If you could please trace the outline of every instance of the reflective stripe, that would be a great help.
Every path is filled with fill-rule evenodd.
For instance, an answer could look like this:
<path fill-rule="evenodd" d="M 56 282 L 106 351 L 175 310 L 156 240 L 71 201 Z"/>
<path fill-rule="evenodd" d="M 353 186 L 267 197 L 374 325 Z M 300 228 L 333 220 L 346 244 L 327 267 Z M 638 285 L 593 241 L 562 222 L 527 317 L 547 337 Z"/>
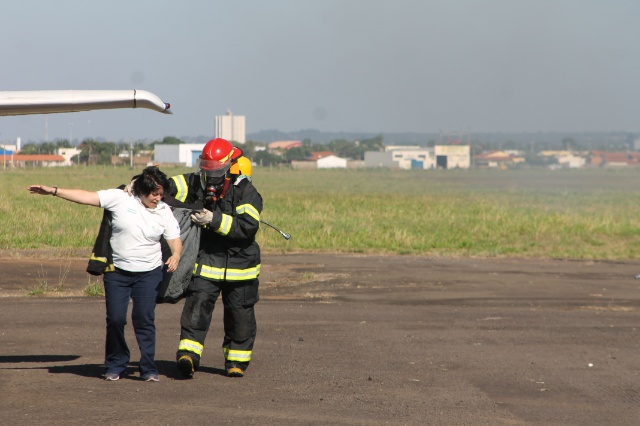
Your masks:
<path fill-rule="evenodd" d="M 217 160 L 221 163 L 226 163 L 231 157 L 235 150 L 232 149 L 227 156 L 224 157 L 219 160 Z"/>
<path fill-rule="evenodd" d="M 222 219 L 220 227 L 216 230 L 216 232 L 222 235 L 226 235 L 230 232 L 232 223 L 232 216 L 226 214 L 222 214 Z"/>
<path fill-rule="evenodd" d="M 226 348 L 223 348 L 224 356 L 227 361 L 246 362 L 250 362 L 251 358 L 252 351 L 234 350 Z"/>
<path fill-rule="evenodd" d="M 239 214 L 247 214 L 252 217 L 257 221 L 261 220 L 260 219 L 260 215 L 256 208 L 253 205 L 249 204 L 243 204 L 245 205 L 241 205 L 236 208 L 236 212 Z"/>
<path fill-rule="evenodd" d="M 202 264 L 199 276 L 217 280 L 238 281 L 249 280 L 258 278 L 261 266 L 260 264 L 254 267 L 245 269 L 226 269 L 226 279 L 225 276 L 225 268 L 217 268 Z M 196 274 L 199 266 L 196 262 L 192 273 Z"/>
<path fill-rule="evenodd" d="M 179 344 L 178 351 L 187 351 L 192 352 L 198 355 L 199 356 L 201 356 L 203 351 L 203 345 L 196 341 L 185 339 L 181 340 L 180 340 Z"/>
<path fill-rule="evenodd" d="M 175 183 L 177 188 L 177 192 L 175 197 L 178 201 L 185 202 L 188 192 L 187 183 L 183 175 L 178 175 L 171 178 Z"/>
<path fill-rule="evenodd" d="M 90 260 L 93 260 L 98 261 L 103 263 L 107 263 L 108 259 L 105 257 L 96 257 L 95 253 L 92 253 L 90 257 Z"/>
<path fill-rule="evenodd" d="M 95 261 L 103 263 L 106 265 L 103 271 L 103 273 L 111 272 L 115 271 L 115 267 L 113 263 L 109 264 L 107 264 L 108 260 L 106 257 L 97 257 L 96 258 L 95 253 L 92 253 L 90 257 L 90 261 Z"/>

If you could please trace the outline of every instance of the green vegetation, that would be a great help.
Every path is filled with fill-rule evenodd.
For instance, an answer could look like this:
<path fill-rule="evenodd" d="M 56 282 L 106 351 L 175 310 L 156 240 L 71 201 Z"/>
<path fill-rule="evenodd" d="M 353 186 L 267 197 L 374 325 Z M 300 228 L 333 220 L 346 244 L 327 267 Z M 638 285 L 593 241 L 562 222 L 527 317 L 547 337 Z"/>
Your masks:
<path fill-rule="evenodd" d="M 93 279 L 90 275 L 86 286 L 84 288 L 82 293 L 86 296 L 90 296 L 95 297 L 100 296 L 104 296 L 104 286 L 101 278 L 97 278 Z"/>
<path fill-rule="evenodd" d="M 264 168 L 254 167 L 254 182 L 264 198 L 263 219 L 293 235 L 289 241 L 267 226 L 261 228 L 258 239 L 265 252 L 320 251 L 363 253 L 422 254 L 433 256 L 505 256 L 583 259 L 635 259 L 640 257 L 640 208 L 638 204 L 640 169 L 519 170 L 505 171 L 484 170 L 412 171 L 370 170 L 325 170 L 299 171 L 281 168 Z M 128 182 L 138 169 L 93 166 L 49 169 L 6 170 L 2 175 L 2 191 L 0 195 L 0 249 L 65 248 L 86 248 L 89 253 L 99 226 L 102 211 L 49 197 L 29 195 L 26 189 L 29 184 L 44 184 L 97 190 Z M 186 172 L 186 168 L 163 168 L 168 175 Z"/>
<path fill-rule="evenodd" d="M 181 144 L 186 142 L 172 136 L 167 136 L 160 141 L 156 141 L 149 144 L 138 141 L 134 143 L 127 143 L 103 142 L 94 140 L 90 138 L 85 139 L 80 143 L 78 147 L 81 151 L 78 155 L 73 157 L 72 160 L 75 164 L 112 165 L 111 157 L 126 151 L 128 155 L 132 150 L 134 155 L 153 150 L 154 144 Z M 72 148 L 73 146 L 68 140 L 65 139 L 54 142 L 47 142 L 39 144 L 33 143 L 27 143 L 20 149 L 20 154 L 55 154 L 59 148 Z"/>
<path fill-rule="evenodd" d="M 41 268 L 38 272 L 38 284 L 34 287 L 26 291 L 27 296 L 41 296 L 56 293 L 60 293 L 64 291 L 64 284 L 68 276 L 70 268 L 70 264 L 66 264 L 64 267 L 60 266 L 60 272 L 55 285 L 51 284 L 47 273 Z"/>

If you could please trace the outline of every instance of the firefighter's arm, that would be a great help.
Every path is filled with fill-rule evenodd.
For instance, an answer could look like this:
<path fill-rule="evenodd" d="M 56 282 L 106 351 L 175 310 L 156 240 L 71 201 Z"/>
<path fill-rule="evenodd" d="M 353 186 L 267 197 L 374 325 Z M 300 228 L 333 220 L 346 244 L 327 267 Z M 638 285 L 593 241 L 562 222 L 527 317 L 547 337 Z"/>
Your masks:
<path fill-rule="evenodd" d="M 184 175 L 178 175 L 170 178 L 169 181 L 169 189 L 168 194 L 176 198 L 178 201 L 185 202 L 186 198 L 188 194 L 188 183 Z"/>
<path fill-rule="evenodd" d="M 254 190 L 252 191 L 245 191 L 245 194 L 236 207 L 234 216 L 221 213 L 217 216 L 214 211 L 213 219 L 208 227 L 220 235 L 236 239 L 254 238 L 259 228 L 260 222 L 260 215 L 262 208 L 262 197 Z"/>

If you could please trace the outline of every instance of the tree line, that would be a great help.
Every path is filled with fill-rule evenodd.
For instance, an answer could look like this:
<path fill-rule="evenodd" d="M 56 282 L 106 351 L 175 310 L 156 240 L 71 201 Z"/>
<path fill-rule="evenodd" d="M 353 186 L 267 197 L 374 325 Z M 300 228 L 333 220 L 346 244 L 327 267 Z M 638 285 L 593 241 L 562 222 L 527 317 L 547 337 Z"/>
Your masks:
<path fill-rule="evenodd" d="M 186 142 L 172 136 L 168 136 L 159 141 L 155 141 L 151 143 L 147 143 L 139 141 L 130 143 L 119 142 L 121 143 L 99 141 L 89 138 L 83 140 L 77 147 L 72 145 L 68 139 L 58 140 L 54 142 L 34 143 L 28 143 L 23 146 L 20 151 L 21 154 L 55 154 L 59 148 L 75 148 L 80 149 L 81 153 L 71 158 L 72 162 L 79 164 L 88 164 L 111 165 L 111 156 L 117 156 L 125 152 L 131 155 L 132 151 L 134 156 L 144 152 L 151 152 L 156 144 L 178 144 Z"/>
<path fill-rule="evenodd" d="M 247 157 L 251 158 L 254 163 L 266 166 L 276 165 L 293 161 L 300 161 L 309 160 L 312 156 L 312 152 L 318 152 L 329 151 L 339 157 L 351 160 L 364 160 L 364 153 L 368 151 L 384 151 L 383 135 L 379 135 L 372 138 L 353 141 L 342 139 L 333 140 L 325 144 L 314 144 L 308 139 L 304 139 L 301 146 L 288 149 L 281 154 L 267 151 L 268 150 L 255 151 L 255 147 L 259 143 L 249 141 L 242 147 Z M 245 146 L 252 148 L 245 150 Z"/>
<path fill-rule="evenodd" d="M 244 155 L 258 165 L 271 166 L 310 159 L 313 152 L 330 151 L 339 157 L 351 160 L 363 160 L 365 151 L 384 151 L 384 136 L 380 134 L 374 137 L 358 140 L 336 139 L 326 143 L 314 143 L 308 138 L 303 140 L 301 146 L 282 151 L 270 151 L 266 149 L 268 143 L 250 140 L 241 145 Z M 509 140 L 499 143 L 477 139 L 470 142 L 472 156 L 485 152 L 496 150 L 516 150 L 522 152 L 528 164 L 545 165 L 554 159 L 547 157 L 539 157 L 539 150 L 560 149 L 572 151 L 586 151 L 594 149 L 609 151 L 632 149 L 634 139 L 628 136 L 621 144 L 614 146 L 607 144 L 598 145 L 583 143 L 572 137 L 563 137 L 560 143 L 554 143 L 534 141 L 524 144 Z M 117 156 L 124 152 L 135 156 L 143 152 L 151 153 L 157 144 L 181 144 L 188 143 L 174 136 L 168 136 L 152 142 L 119 143 L 99 141 L 91 138 L 83 140 L 77 147 L 82 151 L 71 160 L 77 164 L 111 164 L 111 156 Z M 21 150 L 22 154 L 55 154 L 58 148 L 74 148 L 68 139 L 51 142 L 25 144 Z M 423 145 L 430 147 L 443 142 L 431 140 Z"/>
<path fill-rule="evenodd" d="M 324 151 L 330 151 L 340 157 L 355 160 L 363 160 L 365 151 L 384 151 L 383 136 L 379 135 L 373 138 L 356 141 L 350 141 L 343 139 L 337 139 L 325 144 L 314 144 L 308 139 L 302 140 L 302 146 L 292 148 L 281 153 L 270 152 L 265 149 L 267 144 L 263 142 L 249 141 L 241 145 L 244 155 L 257 164 L 269 166 L 310 159 L 313 152 Z M 104 142 L 89 138 L 82 141 L 76 148 L 82 151 L 71 159 L 75 164 L 94 164 L 107 165 L 111 164 L 111 156 L 117 156 L 124 152 L 135 155 L 145 152 L 151 152 L 157 144 L 183 144 L 187 142 L 172 136 L 168 136 L 160 140 L 149 143 L 140 142 L 126 143 Z M 55 154 L 59 148 L 75 148 L 68 140 L 64 139 L 53 142 L 46 142 L 38 144 L 32 143 L 25 144 L 20 151 L 21 154 Z"/>

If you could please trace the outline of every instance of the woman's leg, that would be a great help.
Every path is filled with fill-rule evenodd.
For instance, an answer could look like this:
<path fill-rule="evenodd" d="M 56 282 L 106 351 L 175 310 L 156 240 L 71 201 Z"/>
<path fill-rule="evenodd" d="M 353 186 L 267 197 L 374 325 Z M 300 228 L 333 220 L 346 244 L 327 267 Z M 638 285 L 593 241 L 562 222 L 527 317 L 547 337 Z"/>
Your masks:
<path fill-rule="evenodd" d="M 106 329 L 105 360 L 106 372 L 120 375 L 127 367 L 130 357 L 130 352 L 125 339 L 124 330 L 127 320 L 127 313 L 128 305 L 131 293 L 131 286 L 132 282 L 131 277 L 120 271 L 116 271 L 104 273 L 104 279 L 106 310 Z"/>
<path fill-rule="evenodd" d="M 133 301 L 132 317 L 132 321 L 137 341 L 141 352 L 140 367 L 140 372 L 141 376 L 158 373 L 155 363 L 156 329 L 155 328 L 155 310 L 158 288 L 162 280 L 162 266 L 151 271 L 143 273 L 138 273 L 136 281 L 133 287 L 131 296 Z"/>

